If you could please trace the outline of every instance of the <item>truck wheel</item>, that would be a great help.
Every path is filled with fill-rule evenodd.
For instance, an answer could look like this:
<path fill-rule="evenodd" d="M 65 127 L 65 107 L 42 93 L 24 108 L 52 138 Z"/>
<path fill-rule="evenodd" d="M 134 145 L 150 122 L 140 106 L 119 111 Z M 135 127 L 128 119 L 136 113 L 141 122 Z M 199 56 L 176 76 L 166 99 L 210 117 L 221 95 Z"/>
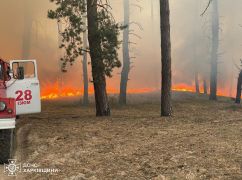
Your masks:
<path fill-rule="evenodd" d="M 14 129 L 7 129 L 3 130 L 0 130 L 0 164 L 7 163 L 8 163 L 8 159 L 11 159 L 13 157 L 14 145 Z"/>

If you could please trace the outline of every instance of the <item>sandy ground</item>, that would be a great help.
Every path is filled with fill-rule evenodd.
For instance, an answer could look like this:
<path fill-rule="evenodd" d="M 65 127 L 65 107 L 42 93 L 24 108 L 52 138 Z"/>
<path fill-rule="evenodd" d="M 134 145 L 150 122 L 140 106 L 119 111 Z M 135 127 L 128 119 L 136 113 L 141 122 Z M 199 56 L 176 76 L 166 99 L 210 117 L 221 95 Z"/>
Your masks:
<path fill-rule="evenodd" d="M 242 179 L 242 106 L 236 106 L 228 99 L 223 99 L 217 102 L 210 102 L 203 97 L 179 98 L 173 101 L 174 116 L 170 118 L 159 117 L 160 107 L 157 101 L 158 97 L 147 97 L 143 96 L 138 98 L 139 101 L 133 100 L 130 105 L 123 107 L 115 105 L 115 98 L 111 98 L 112 104 L 112 116 L 108 118 L 96 118 L 93 106 L 87 107 L 81 107 L 75 102 L 43 102 L 43 112 L 39 115 L 33 115 L 23 116 L 18 123 L 17 134 L 17 148 L 15 158 L 21 163 L 35 163 L 40 167 L 61 169 L 59 173 L 19 173 L 14 179 L 103 179 L 152 179 L 156 180 L 167 179 Z M 0 179 L 9 179 L 4 173 L 0 166 Z"/>

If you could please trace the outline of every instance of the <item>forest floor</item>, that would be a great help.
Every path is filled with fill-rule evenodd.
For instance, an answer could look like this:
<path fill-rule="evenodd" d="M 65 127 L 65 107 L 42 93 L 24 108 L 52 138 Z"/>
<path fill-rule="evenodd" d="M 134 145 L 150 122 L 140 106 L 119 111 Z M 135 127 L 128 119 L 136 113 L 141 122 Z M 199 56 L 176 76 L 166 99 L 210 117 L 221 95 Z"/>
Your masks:
<path fill-rule="evenodd" d="M 93 104 L 88 107 L 82 107 L 73 101 L 43 101 L 43 112 L 39 115 L 22 116 L 17 125 L 17 147 L 15 157 L 19 163 L 31 163 L 43 168 L 57 168 L 61 172 L 53 173 L 19 173 L 14 179 L 70 179 L 74 180 L 85 179 L 125 179 L 135 179 L 139 180 L 146 179 L 162 180 L 177 179 L 242 179 L 242 105 L 236 105 L 229 99 L 223 98 L 216 102 L 209 101 L 203 96 L 191 96 L 184 95 L 184 98 L 174 98 L 173 105 L 174 116 L 169 118 L 160 117 L 159 95 L 138 95 L 131 98 L 128 106 L 117 106 L 115 97 L 111 97 L 112 105 L 112 116 L 107 118 L 96 118 Z M 3 167 L 0 167 L 0 179 L 8 179 L 3 173 Z"/>

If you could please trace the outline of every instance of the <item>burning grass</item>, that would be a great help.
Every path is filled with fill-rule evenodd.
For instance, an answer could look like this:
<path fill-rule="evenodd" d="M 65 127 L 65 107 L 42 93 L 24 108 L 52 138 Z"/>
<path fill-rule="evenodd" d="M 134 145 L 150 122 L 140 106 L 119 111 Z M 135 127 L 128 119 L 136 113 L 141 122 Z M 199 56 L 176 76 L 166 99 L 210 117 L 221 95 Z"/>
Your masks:
<path fill-rule="evenodd" d="M 60 88 L 60 85 L 56 82 L 52 84 L 50 83 L 44 84 L 42 88 L 41 89 L 41 99 L 44 100 L 49 100 L 65 98 L 72 97 L 79 97 L 83 95 L 83 89 L 71 86 L 65 85 Z M 195 86 L 194 85 L 180 84 L 177 84 L 173 85 L 172 90 L 178 92 L 192 92 L 192 93 L 196 92 Z M 157 92 L 161 91 L 160 90 L 156 88 L 135 88 L 133 89 L 128 89 L 127 93 L 130 94 L 147 94 Z M 107 87 L 107 90 L 108 94 L 119 94 L 119 89 L 112 87 Z M 217 95 L 222 96 L 227 96 L 232 93 L 227 92 L 227 90 L 223 89 L 218 89 Z M 93 96 L 94 92 L 93 86 L 89 86 L 89 94 Z M 204 88 L 200 87 L 200 92 L 204 92 Z"/>
<path fill-rule="evenodd" d="M 31 115 L 22 117 L 18 124 L 18 135 L 28 132 L 25 138 L 25 143 L 17 149 L 16 158 L 22 162 L 30 162 L 37 163 L 45 167 L 57 167 L 63 171 L 55 175 L 37 174 L 30 174 L 20 178 L 31 179 L 45 178 L 56 179 L 151 179 L 242 179 L 242 106 L 236 106 L 228 99 L 224 98 L 217 102 L 211 102 L 205 97 L 187 93 L 174 94 L 175 99 L 173 103 L 174 116 L 170 118 L 163 118 L 159 116 L 159 96 L 155 94 L 149 95 L 132 95 L 128 106 L 122 107 L 116 104 L 115 96 L 113 97 L 112 112 L 112 116 L 108 118 L 96 118 L 93 104 L 88 107 L 83 107 L 79 106 L 77 101 L 50 101 L 43 102 L 43 112 L 39 115 Z"/>

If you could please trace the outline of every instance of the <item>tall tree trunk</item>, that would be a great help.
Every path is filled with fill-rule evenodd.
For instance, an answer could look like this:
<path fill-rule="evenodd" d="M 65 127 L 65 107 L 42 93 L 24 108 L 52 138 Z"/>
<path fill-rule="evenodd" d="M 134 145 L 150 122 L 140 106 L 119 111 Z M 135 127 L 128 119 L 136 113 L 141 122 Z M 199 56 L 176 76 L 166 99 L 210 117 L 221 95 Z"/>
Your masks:
<path fill-rule="evenodd" d="M 29 59 L 30 55 L 30 51 L 32 32 L 32 28 L 33 20 L 31 14 L 31 9 L 30 0 L 25 0 L 24 3 L 24 30 L 23 34 L 22 49 L 22 59 Z"/>
<path fill-rule="evenodd" d="M 242 69 L 241 71 L 238 78 L 237 89 L 236 99 L 235 103 L 240 104 L 241 100 L 241 96 L 242 86 Z"/>
<path fill-rule="evenodd" d="M 205 78 L 203 81 L 204 94 L 207 95 L 207 83 Z"/>
<path fill-rule="evenodd" d="M 231 78 L 230 83 L 229 96 L 230 97 L 234 96 L 233 95 L 232 93 L 233 87 L 233 79 L 234 81 L 233 75 L 233 71 L 231 71 L 231 73 L 230 80 Z M 232 70 L 232 65 L 231 68 Z"/>
<path fill-rule="evenodd" d="M 58 92 L 59 98 L 62 94 L 63 82 L 63 78 L 62 65 L 62 61 L 61 63 L 60 59 L 62 56 L 62 49 L 60 49 L 59 52 L 59 57 L 58 61 L 59 65 L 59 69 L 57 70 L 59 70 L 58 83 Z M 58 46 L 60 47 L 62 43 L 62 36 L 60 34 L 62 31 L 62 23 L 58 21 L 57 20 L 58 34 Z"/>
<path fill-rule="evenodd" d="M 210 100 L 217 100 L 217 68 L 218 55 L 219 41 L 219 19 L 218 4 L 218 0 L 213 0 L 212 3 L 213 7 L 212 18 L 212 42 L 211 59 L 211 66 L 210 83 Z"/>
<path fill-rule="evenodd" d="M 197 26 L 194 26 L 193 41 L 194 41 L 193 48 L 193 56 L 194 60 L 195 76 L 195 89 L 197 94 L 200 94 L 199 79 L 199 75 L 198 77 L 199 71 L 199 61 L 198 63 L 199 58 L 197 56 L 197 46 L 196 39 L 198 35 L 197 30 Z M 196 2 L 194 3 L 196 4 L 194 10 L 195 10 L 194 15 L 194 22 L 197 22 L 198 12 L 199 12 L 198 3 Z"/>
<path fill-rule="evenodd" d="M 119 103 L 124 105 L 125 103 L 126 105 L 127 97 L 127 86 L 129 77 L 130 67 L 130 63 L 129 46 L 129 31 L 130 13 L 129 0 L 123 0 L 124 10 L 124 25 L 128 27 L 124 29 L 123 34 L 123 66 L 121 74 L 120 91 Z"/>
<path fill-rule="evenodd" d="M 92 68 L 92 72 L 94 87 L 95 94 L 96 112 L 96 116 L 109 116 L 110 114 L 110 106 L 109 106 L 107 94 L 106 89 L 106 79 L 104 69 L 104 65 L 103 60 L 101 54 L 101 43 L 100 36 L 98 32 L 98 27 L 97 6 L 97 0 L 88 0 L 87 3 L 87 7 L 88 29 L 88 36 L 90 51 L 91 60 Z"/>
<path fill-rule="evenodd" d="M 83 80 L 84 86 L 83 101 L 83 105 L 86 106 L 89 104 L 88 95 L 88 76 L 87 61 L 87 53 L 88 52 L 84 51 L 82 64 L 83 70 Z M 87 32 L 86 30 L 83 34 L 83 47 L 86 51 L 87 47 Z M 86 25 L 86 17 L 84 21 L 85 27 Z"/>
<path fill-rule="evenodd" d="M 169 4 L 169 0 L 160 0 L 160 20 L 161 40 L 161 54 L 162 60 L 161 58 L 162 68 L 162 77 L 161 104 L 161 116 L 169 116 L 172 114 L 171 95 L 171 52 L 170 31 L 170 15 Z"/>
<path fill-rule="evenodd" d="M 196 93 L 199 94 L 200 94 L 200 89 L 199 84 L 198 73 L 196 69 L 195 76 L 195 83 Z"/>

